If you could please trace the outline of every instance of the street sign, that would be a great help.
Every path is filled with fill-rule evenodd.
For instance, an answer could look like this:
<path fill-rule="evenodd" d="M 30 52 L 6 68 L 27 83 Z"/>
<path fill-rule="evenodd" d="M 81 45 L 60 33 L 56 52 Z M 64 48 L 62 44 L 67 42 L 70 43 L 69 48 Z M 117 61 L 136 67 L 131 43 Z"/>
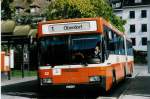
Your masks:
<path fill-rule="evenodd" d="M 29 54 L 28 47 L 26 45 L 23 50 L 23 62 L 27 64 L 28 64 L 29 60 Z"/>
<path fill-rule="evenodd" d="M 82 22 L 77 22 L 63 23 L 49 24 L 43 24 L 42 26 L 42 30 L 43 34 L 56 34 L 57 32 L 57 34 L 61 33 L 65 33 L 80 32 L 84 32 L 93 31 L 97 31 L 97 25 L 96 21 L 80 21 Z"/>
<path fill-rule="evenodd" d="M 14 68 L 14 50 L 12 48 L 10 51 L 10 68 Z"/>

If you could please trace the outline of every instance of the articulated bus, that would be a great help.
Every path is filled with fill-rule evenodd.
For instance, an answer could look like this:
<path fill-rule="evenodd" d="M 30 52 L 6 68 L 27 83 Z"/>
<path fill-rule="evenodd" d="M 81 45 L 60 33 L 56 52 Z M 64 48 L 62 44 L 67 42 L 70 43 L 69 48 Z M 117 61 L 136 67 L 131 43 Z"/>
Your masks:
<path fill-rule="evenodd" d="M 106 92 L 110 90 L 113 86 L 117 84 L 128 76 L 132 76 L 134 65 L 133 57 L 132 44 L 131 40 L 126 37 L 124 33 L 121 32 L 114 27 L 108 22 L 99 16 L 98 18 L 82 18 L 70 19 L 56 20 L 41 22 L 38 25 L 38 31 L 37 35 L 38 45 L 38 71 L 39 87 L 46 87 L 48 86 L 60 88 L 80 88 L 81 86 L 92 87 L 92 89 L 99 87 L 101 89 Z"/>

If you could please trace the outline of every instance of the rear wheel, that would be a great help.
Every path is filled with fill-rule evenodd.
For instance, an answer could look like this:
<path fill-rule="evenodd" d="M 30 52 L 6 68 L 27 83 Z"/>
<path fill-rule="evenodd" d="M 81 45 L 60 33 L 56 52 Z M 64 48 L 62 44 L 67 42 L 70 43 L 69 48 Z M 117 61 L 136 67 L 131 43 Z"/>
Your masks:
<path fill-rule="evenodd" d="M 126 66 L 124 66 L 124 80 L 125 80 L 127 75 Z"/>
<path fill-rule="evenodd" d="M 133 71 L 133 65 L 131 63 L 130 74 L 129 73 L 128 77 L 132 77 Z"/>
<path fill-rule="evenodd" d="M 114 68 L 112 72 L 113 76 L 112 77 L 113 87 L 115 87 L 117 83 L 116 78 L 116 73 Z"/>
<path fill-rule="evenodd" d="M 100 92 L 101 90 L 100 94 L 101 92 L 102 97 L 103 96 L 107 95 L 107 92 L 105 88 L 101 88 Z"/>

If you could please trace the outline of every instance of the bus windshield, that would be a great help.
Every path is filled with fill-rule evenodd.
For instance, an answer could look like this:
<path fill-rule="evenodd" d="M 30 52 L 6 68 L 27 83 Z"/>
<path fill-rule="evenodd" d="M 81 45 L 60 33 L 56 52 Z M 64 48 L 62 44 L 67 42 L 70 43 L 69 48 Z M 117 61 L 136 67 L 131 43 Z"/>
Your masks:
<path fill-rule="evenodd" d="M 86 34 L 84 35 L 73 35 L 53 36 L 43 37 L 39 39 L 39 52 L 40 56 L 39 58 L 40 66 L 50 65 L 53 66 L 57 65 L 72 64 L 80 64 L 93 63 L 92 60 L 93 59 L 99 61 L 100 59 L 100 53 L 99 53 L 102 47 L 101 46 L 101 36 L 97 34 L 88 35 Z M 94 58 L 98 57 L 97 58 L 97 59 Z"/>

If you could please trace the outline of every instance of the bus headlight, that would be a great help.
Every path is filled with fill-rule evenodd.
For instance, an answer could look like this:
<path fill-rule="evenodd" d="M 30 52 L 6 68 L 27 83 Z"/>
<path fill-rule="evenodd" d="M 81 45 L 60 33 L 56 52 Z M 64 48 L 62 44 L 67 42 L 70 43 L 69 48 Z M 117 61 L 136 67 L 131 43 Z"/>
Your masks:
<path fill-rule="evenodd" d="M 42 83 L 46 84 L 47 83 L 52 83 L 52 79 L 50 78 L 43 78 L 42 81 Z"/>
<path fill-rule="evenodd" d="M 92 82 L 101 81 L 101 77 L 99 76 L 91 76 L 90 78 L 89 76 L 89 81 Z"/>

